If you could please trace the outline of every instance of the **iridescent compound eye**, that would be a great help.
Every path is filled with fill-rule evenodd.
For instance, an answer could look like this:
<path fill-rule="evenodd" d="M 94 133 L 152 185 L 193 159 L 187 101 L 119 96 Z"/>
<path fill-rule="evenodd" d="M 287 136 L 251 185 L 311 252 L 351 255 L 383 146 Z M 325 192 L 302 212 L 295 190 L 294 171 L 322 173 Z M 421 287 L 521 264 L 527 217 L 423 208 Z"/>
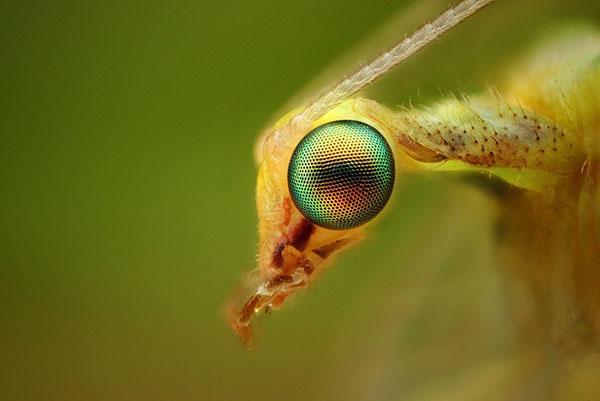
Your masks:
<path fill-rule="evenodd" d="M 288 169 L 288 184 L 292 200 L 300 212 L 309 220 L 315 224 L 330 229 L 349 229 L 362 225 L 376 216 L 388 202 L 392 192 L 395 174 L 394 158 L 388 143 L 379 131 L 367 124 L 357 121 L 344 120 L 327 123 L 316 128 L 304 137 L 293 152 Z"/>

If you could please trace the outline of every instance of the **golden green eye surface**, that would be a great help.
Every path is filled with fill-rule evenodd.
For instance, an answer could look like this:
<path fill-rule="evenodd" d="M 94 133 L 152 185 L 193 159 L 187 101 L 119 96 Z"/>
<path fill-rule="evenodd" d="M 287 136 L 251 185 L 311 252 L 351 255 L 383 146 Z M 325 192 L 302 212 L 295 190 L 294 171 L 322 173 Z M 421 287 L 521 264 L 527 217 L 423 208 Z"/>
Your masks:
<path fill-rule="evenodd" d="M 391 196 L 395 174 L 394 158 L 388 143 L 379 131 L 367 124 L 352 119 L 332 122 L 319 126 L 305 136 L 297 146 L 292 155 L 288 169 L 288 185 L 292 200 L 300 212 L 309 220 L 315 224 L 330 229 L 349 229 L 362 225 L 376 216 L 383 208 Z"/>

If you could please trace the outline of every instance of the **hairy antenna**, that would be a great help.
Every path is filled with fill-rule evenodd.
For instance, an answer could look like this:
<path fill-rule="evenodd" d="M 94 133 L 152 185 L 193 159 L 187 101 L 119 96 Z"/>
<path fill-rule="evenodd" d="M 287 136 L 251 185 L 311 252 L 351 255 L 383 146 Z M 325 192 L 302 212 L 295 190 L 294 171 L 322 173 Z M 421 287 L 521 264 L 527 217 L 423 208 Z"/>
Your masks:
<path fill-rule="evenodd" d="M 340 101 L 364 88 L 395 66 L 399 64 L 438 38 L 444 33 L 495 0 L 465 0 L 444 12 L 435 20 L 426 24 L 411 35 L 358 70 L 350 76 L 344 79 L 302 111 L 297 117 L 305 121 L 313 121 L 321 116 Z"/>

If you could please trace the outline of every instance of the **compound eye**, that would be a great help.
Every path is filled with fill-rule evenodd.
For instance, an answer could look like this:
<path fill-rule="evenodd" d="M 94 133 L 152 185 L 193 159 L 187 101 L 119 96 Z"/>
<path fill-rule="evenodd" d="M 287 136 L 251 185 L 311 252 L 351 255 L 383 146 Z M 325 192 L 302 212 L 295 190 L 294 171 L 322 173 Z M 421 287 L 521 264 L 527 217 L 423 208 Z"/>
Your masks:
<path fill-rule="evenodd" d="M 291 158 L 288 169 L 288 185 L 292 200 L 300 212 L 309 220 L 315 224 L 330 229 L 340 230 L 353 228 L 364 224 L 373 218 L 384 208 L 392 193 L 395 174 L 395 166 L 392 152 L 387 142 L 381 133 L 370 125 L 355 120 L 342 120 L 327 123 L 317 127 L 305 136 L 296 147 Z"/>

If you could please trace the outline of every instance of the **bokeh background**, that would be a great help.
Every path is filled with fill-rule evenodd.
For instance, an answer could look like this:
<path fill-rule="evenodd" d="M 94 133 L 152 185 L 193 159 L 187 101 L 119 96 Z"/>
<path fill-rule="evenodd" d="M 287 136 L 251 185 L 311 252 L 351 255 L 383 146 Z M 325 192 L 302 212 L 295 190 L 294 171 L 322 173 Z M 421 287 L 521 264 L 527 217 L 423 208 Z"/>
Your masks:
<path fill-rule="evenodd" d="M 330 77 L 353 66 L 356 54 L 372 54 L 390 42 L 391 32 L 407 32 L 446 7 L 445 1 L 334 0 L 276 1 L 117 1 L 75 2 L 62 0 L 7 2 L 0 6 L 0 90 L 0 399 L 8 401 L 43 400 L 360 400 L 497 399 L 488 389 L 501 386 L 502 355 L 513 346 L 517 331 L 511 324 L 511 280 L 503 274 L 494 252 L 495 216 L 502 206 L 488 189 L 455 177 L 408 177 L 396 191 L 393 203 L 362 245 L 344 254 L 317 285 L 294 299 L 284 310 L 258 321 L 256 350 L 245 352 L 221 317 L 223 304 L 243 276 L 254 267 L 257 237 L 254 198 L 255 169 L 252 153 L 254 139 L 289 99 L 327 69 Z M 576 24 L 599 25 L 600 7 L 595 0 L 501 0 L 401 67 L 369 92 L 387 105 L 428 103 L 449 93 L 472 93 L 483 90 L 542 38 Z M 542 389 L 551 378 L 541 375 L 531 378 L 529 399 L 546 399 Z M 390 31 L 388 21 L 400 12 L 401 17 Z M 342 58 L 342 70 L 329 68 Z"/>

